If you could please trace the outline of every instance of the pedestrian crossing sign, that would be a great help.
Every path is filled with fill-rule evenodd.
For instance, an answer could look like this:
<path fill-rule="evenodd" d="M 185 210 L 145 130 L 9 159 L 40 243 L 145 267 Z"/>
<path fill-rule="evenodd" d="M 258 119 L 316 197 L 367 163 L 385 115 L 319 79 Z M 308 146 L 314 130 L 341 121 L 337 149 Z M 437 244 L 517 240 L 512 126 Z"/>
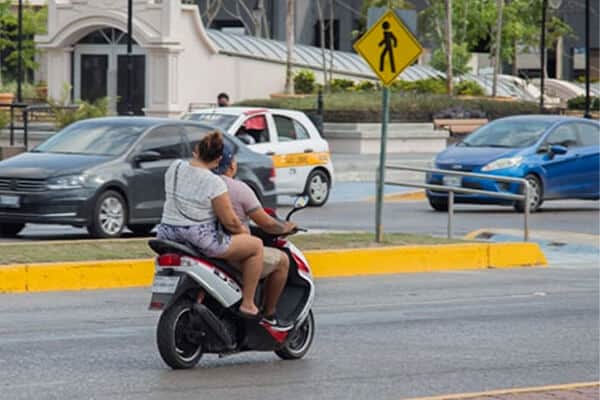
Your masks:
<path fill-rule="evenodd" d="M 355 43 L 354 48 L 363 58 L 369 65 L 382 82 L 384 86 L 389 86 L 403 70 L 415 62 L 422 52 L 422 47 L 412 33 L 408 30 L 397 16 L 392 10 L 389 10 Z"/>

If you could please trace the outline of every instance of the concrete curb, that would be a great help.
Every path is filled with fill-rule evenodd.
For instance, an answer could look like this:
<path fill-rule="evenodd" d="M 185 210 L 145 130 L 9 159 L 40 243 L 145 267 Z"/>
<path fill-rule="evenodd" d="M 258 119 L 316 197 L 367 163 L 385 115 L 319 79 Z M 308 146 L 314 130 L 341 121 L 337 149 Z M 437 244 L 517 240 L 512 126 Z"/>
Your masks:
<path fill-rule="evenodd" d="M 539 246 L 534 243 L 474 243 L 426 246 L 406 246 L 385 248 L 311 251 L 305 253 L 316 278 L 324 278 L 442 271 L 543 266 L 547 265 L 546 259 Z M 140 260 L 119 260 L 33 264 L 19 264 L 0 267 L 0 293 L 10 293 L 119 288 L 149 286 L 152 281 L 154 266 L 152 258 Z"/>

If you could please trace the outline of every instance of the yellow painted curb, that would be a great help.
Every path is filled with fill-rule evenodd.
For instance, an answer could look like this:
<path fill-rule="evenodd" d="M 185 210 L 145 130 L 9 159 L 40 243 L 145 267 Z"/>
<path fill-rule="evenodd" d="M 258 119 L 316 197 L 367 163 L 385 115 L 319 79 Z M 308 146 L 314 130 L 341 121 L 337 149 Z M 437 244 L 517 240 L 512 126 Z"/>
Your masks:
<path fill-rule="evenodd" d="M 467 393 L 444 395 L 438 396 L 424 397 L 405 399 L 406 400 L 459 400 L 506 395 L 512 395 L 530 393 L 552 391 L 574 390 L 588 388 L 600 387 L 600 382 L 586 382 L 582 383 L 578 383 L 559 385 L 542 386 L 538 387 L 517 388 L 501 390 L 489 391 L 485 392 Z"/>
<path fill-rule="evenodd" d="M 315 251 L 307 251 L 305 254 L 316 278 L 344 277 L 362 275 L 373 275 L 495 268 L 508 268 L 526 266 L 546 266 L 545 258 L 537 243 L 473 243 L 425 246 L 408 246 L 380 248 Z M 151 284 L 154 271 L 153 259 L 141 260 L 121 260 L 12 265 L 0 267 L 0 293 L 9 293 L 70 290 L 120 288 L 147 286 Z"/>
<path fill-rule="evenodd" d="M 426 195 L 425 191 L 412 191 L 414 192 L 400 193 L 396 193 L 384 195 L 384 201 L 387 202 L 416 201 L 421 201 L 426 200 Z M 373 203 L 376 199 L 373 195 L 366 200 Z"/>

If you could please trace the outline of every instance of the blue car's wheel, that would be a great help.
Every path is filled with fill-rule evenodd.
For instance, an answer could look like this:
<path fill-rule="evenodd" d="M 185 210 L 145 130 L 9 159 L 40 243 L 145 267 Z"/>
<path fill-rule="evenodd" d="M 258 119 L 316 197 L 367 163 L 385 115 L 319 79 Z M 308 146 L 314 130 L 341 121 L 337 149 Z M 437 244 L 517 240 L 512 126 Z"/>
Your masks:
<path fill-rule="evenodd" d="M 537 176 L 533 175 L 528 175 L 524 178 L 528 181 L 530 190 L 529 197 L 529 208 L 530 212 L 534 212 L 539 209 L 543 202 L 543 185 Z M 514 205 L 515 210 L 519 212 L 524 212 L 525 208 L 525 201 L 517 201 Z"/>

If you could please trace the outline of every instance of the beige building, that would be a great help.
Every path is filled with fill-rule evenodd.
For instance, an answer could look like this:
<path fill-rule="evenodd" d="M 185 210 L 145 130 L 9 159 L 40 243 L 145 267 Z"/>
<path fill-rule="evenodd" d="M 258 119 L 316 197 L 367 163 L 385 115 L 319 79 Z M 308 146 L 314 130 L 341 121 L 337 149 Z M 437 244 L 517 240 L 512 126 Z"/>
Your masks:
<path fill-rule="evenodd" d="M 218 92 L 227 92 L 234 100 L 264 97 L 284 90 L 286 46 L 282 42 L 206 29 L 203 25 L 196 5 L 183 4 L 180 0 L 134 0 L 133 39 L 134 88 L 132 99 L 135 113 L 159 116 L 175 116 L 186 110 L 191 103 L 214 103 Z M 48 6 L 48 35 L 36 37 L 37 46 L 42 50 L 41 63 L 45 76 L 40 77 L 48 82 L 50 97 L 59 98 L 66 83 L 71 85 L 74 99 L 92 100 L 105 96 L 111 97 L 113 109 L 122 114 L 126 109 L 127 67 L 126 44 L 127 11 L 126 2 L 121 0 L 50 0 Z M 374 74 L 355 53 L 335 51 L 334 56 L 334 73 L 339 77 L 355 79 L 374 79 Z M 312 68 L 320 78 L 321 53 L 319 48 L 299 44 L 295 49 L 293 61 L 295 69 Z M 415 80 L 440 74 L 427 67 L 412 66 L 403 73 L 402 79 Z"/>

